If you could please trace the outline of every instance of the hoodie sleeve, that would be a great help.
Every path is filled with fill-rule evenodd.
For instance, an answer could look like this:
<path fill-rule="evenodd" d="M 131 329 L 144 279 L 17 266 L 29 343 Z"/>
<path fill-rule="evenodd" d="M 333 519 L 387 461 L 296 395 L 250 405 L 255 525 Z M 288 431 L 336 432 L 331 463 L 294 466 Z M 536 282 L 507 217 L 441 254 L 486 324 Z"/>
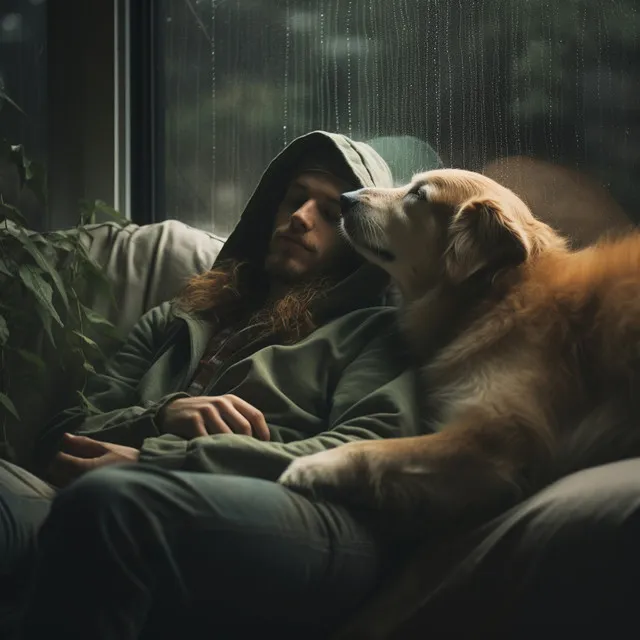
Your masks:
<path fill-rule="evenodd" d="M 292 460 L 354 441 L 415 435 L 418 431 L 418 423 L 415 373 L 397 353 L 384 338 L 373 342 L 344 371 L 334 391 L 328 429 L 314 437 L 288 443 L 266 442 L 245 436 L 228 434 L 206 436 L 187 441 L 172 435 L 146 439 L 142 448 L 140 461 L 171 469 L 247 476 L 276 480 Z"/>
<path fill-rule="evenodd" d="M 155 402 L 141 403 L 137 390 L 138 384 L 149 368 L 165 340 L 170 323 L 170 303 L 165 303 L 146 313 L 136 324 L 122 347 L 107 365 L 104 373 L 91 376 L 84 394 L 91 406 L 90 411 L 81 406 L 71 407 L 55 416 L 40 433 L 35 444 L 35 465 L 42 470 L 57 451 L 63 434 L 68 432 L 86 435 L 99 440 L 130 446 L 139 447 L 145 438 L 160 435 L 153 419 L 157 412 L 168 401 L 187 394 L 173 394 Z"/>

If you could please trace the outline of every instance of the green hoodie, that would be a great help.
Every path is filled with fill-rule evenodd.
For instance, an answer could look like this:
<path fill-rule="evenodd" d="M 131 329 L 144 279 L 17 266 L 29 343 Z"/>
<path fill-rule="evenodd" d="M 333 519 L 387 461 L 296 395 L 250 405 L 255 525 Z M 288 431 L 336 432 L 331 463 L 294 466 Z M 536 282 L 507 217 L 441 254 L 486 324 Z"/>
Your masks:
<path fill-rule="evenodd" d="M 233 393 L 263 411 L 272 438 L 269 442 L 234 434 L 211 435 L 188 440 L 161 432 L 154 418 L 169 401 L 189 395 L 184 391 L 194 373 L 214 329 L 202 318 L 182 312 L 175 304 L 165 303 L 147 313 L 136 325 L 122 349 L 109 364 L 105 374 L 93 377 L 87 392 L 89 402 L 101 412 L 88 414 L 81 408 L 66 410 L 45 429 L 36 446 L 36 459 L 41 470 L 57 449 L 62 435 L 66 430 L 101 440 L 141 448 L 140 461 L 167 468 L 251 476 L 275 480 L 295 457 L 307 455 L 356 440 L 406 436 L 417 433 L 415 379 L 395 322 L 396 309 L 384 305 L 388 282 L 385 272 L 365 262 L 329 292 L 313 313 L 320 327 L 295 345 L 276 344 L 273 337 L 250 342 L 222 364 L 204 393 L 210 397 Z M 371 147 L 336 134 L 315 131 L 292 142 L 271 162 L 217 260 L 235 259 L 263 263 L 272 229 L 274 214 L 292 176 L 301 163 L 319 157 L 358 186 L 392 186 L 389 168 Z"/>

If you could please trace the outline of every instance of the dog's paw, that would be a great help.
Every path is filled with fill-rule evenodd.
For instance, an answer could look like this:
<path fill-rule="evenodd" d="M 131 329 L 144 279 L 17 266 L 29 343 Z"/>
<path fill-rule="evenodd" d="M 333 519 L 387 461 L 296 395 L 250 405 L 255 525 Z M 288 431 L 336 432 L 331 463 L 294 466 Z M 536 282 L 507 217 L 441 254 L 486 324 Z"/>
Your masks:
<path fill-rule="evenodd" d="M 343 447 L 337 448 L 311 455 L 302 457 L 294 460 L 278 480 L 279 483 L 297 492 L 316 497 L 337 497 L 352 487 L 355 481 L 356 470 L 354 467 L 352 457 L 346 452 L 342 451 Z"/>

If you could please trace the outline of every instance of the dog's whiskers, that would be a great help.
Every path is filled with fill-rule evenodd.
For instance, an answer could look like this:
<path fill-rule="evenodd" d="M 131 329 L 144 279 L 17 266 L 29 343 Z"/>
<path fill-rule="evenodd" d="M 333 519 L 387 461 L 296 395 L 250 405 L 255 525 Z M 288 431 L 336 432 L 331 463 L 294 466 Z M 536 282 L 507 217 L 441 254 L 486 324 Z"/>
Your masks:
<path fill-rule="evenodd" d="M 374 247 L 384 247 L 385 243 L 385 235 L 384 230 L 380 223 L 374 219 L 367 217 L 365 220 L 365 224 L 363 228 L 365 239 L 367 243 Z"/>

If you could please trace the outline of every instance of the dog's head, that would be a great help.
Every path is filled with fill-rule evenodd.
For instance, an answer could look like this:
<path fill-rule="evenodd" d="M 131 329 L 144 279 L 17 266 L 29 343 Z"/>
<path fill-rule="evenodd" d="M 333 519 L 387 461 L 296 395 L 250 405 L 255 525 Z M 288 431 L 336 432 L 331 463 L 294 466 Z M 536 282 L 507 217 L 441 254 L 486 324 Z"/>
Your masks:
<path fill-rule="evenodd" d="M 461 284 L 480 271 L 491 277 L 499 270 L 519 265 L 544 251 L 564 247 L 564 241 L 549 227 L 534 217 L 526 205 L 514 193 L 481 174 L 457 169 L 441 169 L 418 174 L 409 185 L 397 188 L 383 189 L 367 188 L 342 194 L 343 229 L 357 251 L 370 261 L 384 268 L 398 283 L 406 296 L 413 297 L 421 294 L 446 280 L 453 285 Z"/>

